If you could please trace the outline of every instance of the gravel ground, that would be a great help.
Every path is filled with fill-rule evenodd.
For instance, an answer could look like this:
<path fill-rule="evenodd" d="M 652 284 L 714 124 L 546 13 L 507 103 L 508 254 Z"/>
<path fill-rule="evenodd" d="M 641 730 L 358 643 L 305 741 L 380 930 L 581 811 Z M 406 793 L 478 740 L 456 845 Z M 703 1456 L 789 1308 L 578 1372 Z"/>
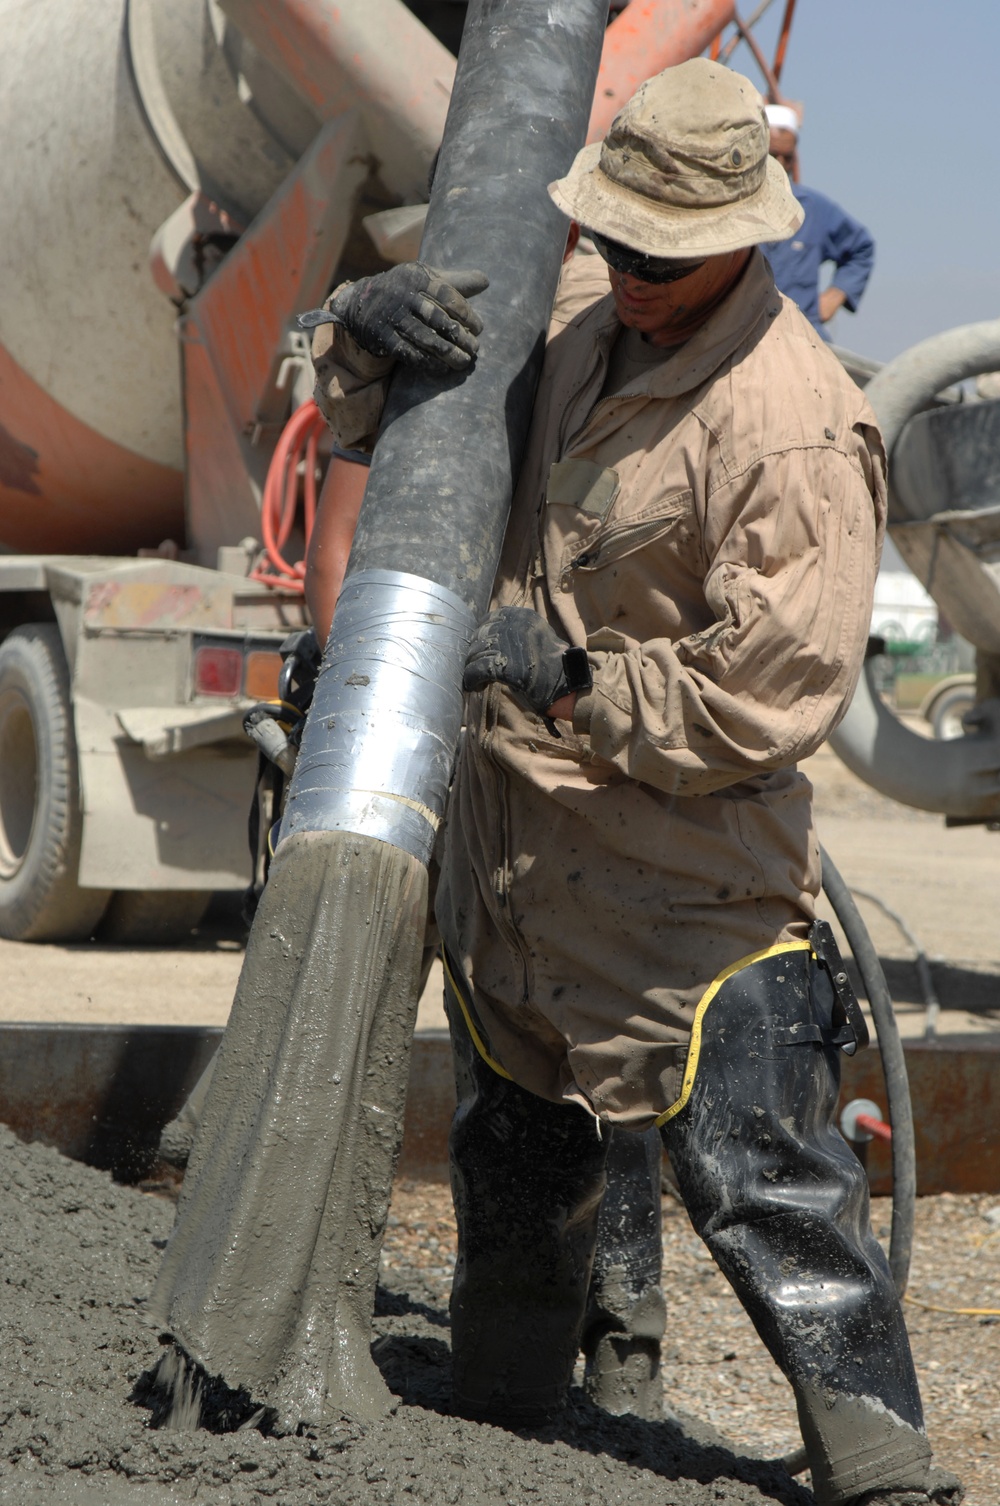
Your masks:
<path fill-rule="evenodd" d="M 918 1200 L 910 1289 L 905 1311 L 923 1394 L 928 1428 L 938 1463 L 957 1472 L 967 1486 L 966 1506 L 995 1506 L 1000 1499 L 1000 1204 L 998 1197 L 945 1195 Z M 691 1227 L 682 1206 L 669 1195 L 664 1199 L 664 1277 L 668 1300 L 668 1328 L 665 1349 L 665 1407 L 703 1419 L 740 1450 L 759 1457 L 779 1457 L 801 1445 L 791 1390 L 771 1361 L 726 1282 Z M 404 1282 L 413 1271 L 433 1294 L 435 1303 L 444 1313 L 454 1260 L 454 1221 L 447 1187 L 404 1183 L 396 1188 L 384 1256 Z M 891 1211 L 890 1199 L 873 1200 L 872 1224 L 887 1248 Z M 937 1308 L 993 1308 L 997 1313 L 970 1315 L 933 1311 Z"/>

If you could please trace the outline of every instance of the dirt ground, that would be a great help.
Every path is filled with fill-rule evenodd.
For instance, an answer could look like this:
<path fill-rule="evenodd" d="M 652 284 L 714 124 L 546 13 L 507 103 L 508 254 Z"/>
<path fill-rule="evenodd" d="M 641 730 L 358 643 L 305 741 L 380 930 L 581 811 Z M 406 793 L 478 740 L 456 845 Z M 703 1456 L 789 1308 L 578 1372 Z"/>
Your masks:
<path fill-rule="evenodd" d="M 995 895 L 1000 866 L 1000 835 L 979 826 L 946 828 L 942 817 L 909 809 L 878 795 L 852 775 L 826 746 L 802 766 L 814 782 L 817 825 L 821 841 L 852 889 L 881 957 L 894 965 L 887 968 L 903 1034 L 917 1034 L 923 1021 L 913 969 L 906 966 L 914 953 L 896 925 L 864 894 L 874 894 L 901 917 L 930 960 L 934 983 L 943 1009 L 941 1030 L 952 1033 L 1000 1030 L 1000 937 L 995 922 Z"/>
<path fill-rule="evenodd" d="M 995 924 L 995 888 L 1000 865 L 1000 835 L 978 826 L 947 830 L 941 818 L 905 808 L 876 794 L 852 776 L 827 747 L 802 766 L 814 782 L 820 838 L 850 886 L 876 894 L 902 916 L 930 958 L 943 1010 L 941 1029 L 949 1032 L 1000 1031 L 1000 935 Z M 225 1024 L 242 960 L 242 931 L 233 906 L 219 906 L 209 914 L 208 923 L 182 947 L 125 949 L 94 944 L 43 947 L 0 941 L 0 961 L 6 985 L 0 997 L 0 1020 Z M 858 900 L 881 956 L 886 959 L 904 1033 L 919 1033 L 923 1014 L 909 945 L 875 904 Z M 422 1001 L 418 1028 L 444 1028 L 440 968 L 434 969 Z"/>
<path fill-rule="evenodd" d="M 571 1499 L 670 1506 L 776 1501 L 805 1506 L 812 1495 L 774 1469 L 762 1473 L 737 1455 L 772 1460 L 798 1443 L 792 1397 L 676 1203 L 665 1202 L 664 1247 L 670 1313 L 666 1354 L 666 1421 L 660 1425 L 604 1421 L 578 1396 L 564 1425 L 543 1434 L 510 1435 L 447 1417 L 447 1291 L 454 1259 L 454 1228 L 447 1190 L 403 1183 L 395 1190 L 378 1312 L 379 1358 L 403 1405 L 390 1423 L 365 1435 L 343 1424 L 301 1440 L 149 1432 L 145 1412 L 125 1399 L 157 1352 L 139 1316 L 173 1214 L 169 1204 L 35 1147 L 22 1147 L 0 1130 L 0 1210 L 5 1231 L 0 1330 L 0 1506 L 174 1506 L 197 1499 L 229 1506 L 310 1506 L 416 1500 L 561 1505 Z M 947 831 L 940 819 L 905 810 L 865 789 L 824 749 L 811 760 L 821 838 L 850 885 L 877 895 L 903 917 L 930 957 L 945 1033 L 1000 1031 L 1000 937 L 994 920 L 999 837 L 978 827 Z M 932 1439 L 943 1462 L 965 1477 L 968 1506 L 995 1506 L 1000 1496 L 1000 1196 L 920 1199 L 908 1315 Z M 224 1024 L 242 958 L 241 935 L 231 916 L 219 914 L 185 946 L 168 950 L 0 945 L 5 981 L 0 1018 Z M 859 900 L 887 969 L 905 1033 L 920 1034 L 925 1016 L 909 944 L 873 903 Z M 423 1029 L 441 1025 L 440 981 L 433 977 L 420 1012 Z M 883 1199 L 873 1209 L 875 1232 L 887 1237 L 891 1209 Z M 720 1453 L 719 1434 L 734 1447 Z"/>
<path fill-rule="evenodd" d="M 927 1426 L 937 1461 L 960 1475 L 967 1488 L 966 1506 L 995 1506 L 1000 1499 L 1000 1394 L 996 1381 L 1000 1356 L 1000 1196 L 944 1196 L 918 1200 L 909 1298 L 904 1307 L 925 1406 Z M 664 1358 L 665 1411 L 692 1414 L 724 1436 L 736 1451 L 762 1458 L 781 1458 L 801 1445 L 793 1397 L 732 1292 L 692 1229 L 682 1206 L 669 1195 L 664 1199 L 664 1279 L 668 1311 Z M 405 1184 L 396 1188 L 384 1258 L 405 1282 L 416 1272 L 434 1296 L 436 1305 L 445 1310 L 454 1262 L 455 1238 L 450 1195 L 445 1187 Z M 872 1202 L 872 1224 L 887 1249 L 892 1203 L 883 1197 Z M 960 1315 L 951 1308 L 993 1309 L 976 1315 Z"/>

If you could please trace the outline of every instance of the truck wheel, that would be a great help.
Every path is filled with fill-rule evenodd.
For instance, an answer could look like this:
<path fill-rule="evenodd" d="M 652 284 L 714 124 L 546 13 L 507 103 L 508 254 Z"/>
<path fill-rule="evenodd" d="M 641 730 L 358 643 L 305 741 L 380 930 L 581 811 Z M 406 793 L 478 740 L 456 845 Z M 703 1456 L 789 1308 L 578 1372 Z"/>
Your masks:
<path fill-rule="evenodd" d="M 98 941 L 121 945 L 170 945 L 185 940 L 202 918 L 212 898 L 211 891 L 150 890 L 146 891 L 117 891 L 113 894 L 97 933 Z"/>
<path fill-rule="evenodd" d="M 82 832 L 77 754 L 71 704 L 69 674 L 58 629 L 53 623 L 27 624 L 12 631 L 0 645 L 0 937 L 23 941 L 79 941 L 91 936 L 107 904 L 110 891 L 82 888 L 77 884 Z"/>
<path fill-rule="evenodd" d="M 963 716 L 974 707 L 975 701 L 974 687 L 970 685 L 955 685 L 942 693 L 932 705 L 928 719 L 933 729 L 935 738 L 939 740 L 951 740 L 966 736 L 966 731 L 962 723 Z"/>

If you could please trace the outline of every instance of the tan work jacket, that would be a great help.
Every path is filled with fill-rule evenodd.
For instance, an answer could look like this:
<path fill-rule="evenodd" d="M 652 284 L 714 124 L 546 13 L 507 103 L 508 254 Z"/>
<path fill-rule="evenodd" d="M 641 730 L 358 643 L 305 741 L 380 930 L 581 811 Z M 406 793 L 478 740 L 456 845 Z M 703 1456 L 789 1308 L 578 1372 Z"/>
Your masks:
<path fill-rule="evenodd" d="M 677 1101 L 695 1006 L 721 973 L 762 950 L 806 935 L 821 877 L 808 780 L 794 766 L 825 739 L 848 704 L 862 663 L 885 515 L 884 453 L 868 403 L 797 309 L 776 292 L 766 260 L 755 251 L 740 282 L 695 336 L 619 394 L 601 397 L 611 347 L 620 328 L 610 296 L 553 327 L 495 590 L 495 603 L 531 605 L 570 643 L 587 647 L 595 683 L 557 739 L 501 685 L 467 700 L 467 729 L 451 803 L 436 915 L 449 953 L 465 974 L 467 1001 L 485 1052 L 521 1085 L 552 1100 L 573 1099 L 612 1122 L 647 1125 Z"/>

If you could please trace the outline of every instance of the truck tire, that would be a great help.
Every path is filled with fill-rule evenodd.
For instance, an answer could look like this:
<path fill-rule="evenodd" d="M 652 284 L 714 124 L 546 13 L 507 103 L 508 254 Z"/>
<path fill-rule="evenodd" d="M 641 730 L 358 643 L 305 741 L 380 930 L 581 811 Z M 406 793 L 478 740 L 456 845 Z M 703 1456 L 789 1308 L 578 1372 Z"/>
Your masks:
<path fill-rule="evenodd" d="M 108 902 L 109 890 L 81 888 L 77 882 L 83 825 L 69 673 L 57 626 L 43 622 L 14 629 L 0 645 L 0 937 L 22 941 L 79 941 L 91 936 Z"/>
<path fill-rule="evenodd" d="M 936 740 L 953 740 L 967 735 L 962 722 L 963 717 L 976 703 L 974 684 L 964 685 L 958 684 L 944 691 L 935 699 L 928 711 L 927 719 L 931 724 Z"/>
<path fill-rule="evenodd" d="M 212 891 L 144 890 L 140 891 L 116 891 L 112 896 L 97 933 L 98 941 L 119 945 L 171 945 L 186 939 L 201 920 L 212 898 Z"/>

